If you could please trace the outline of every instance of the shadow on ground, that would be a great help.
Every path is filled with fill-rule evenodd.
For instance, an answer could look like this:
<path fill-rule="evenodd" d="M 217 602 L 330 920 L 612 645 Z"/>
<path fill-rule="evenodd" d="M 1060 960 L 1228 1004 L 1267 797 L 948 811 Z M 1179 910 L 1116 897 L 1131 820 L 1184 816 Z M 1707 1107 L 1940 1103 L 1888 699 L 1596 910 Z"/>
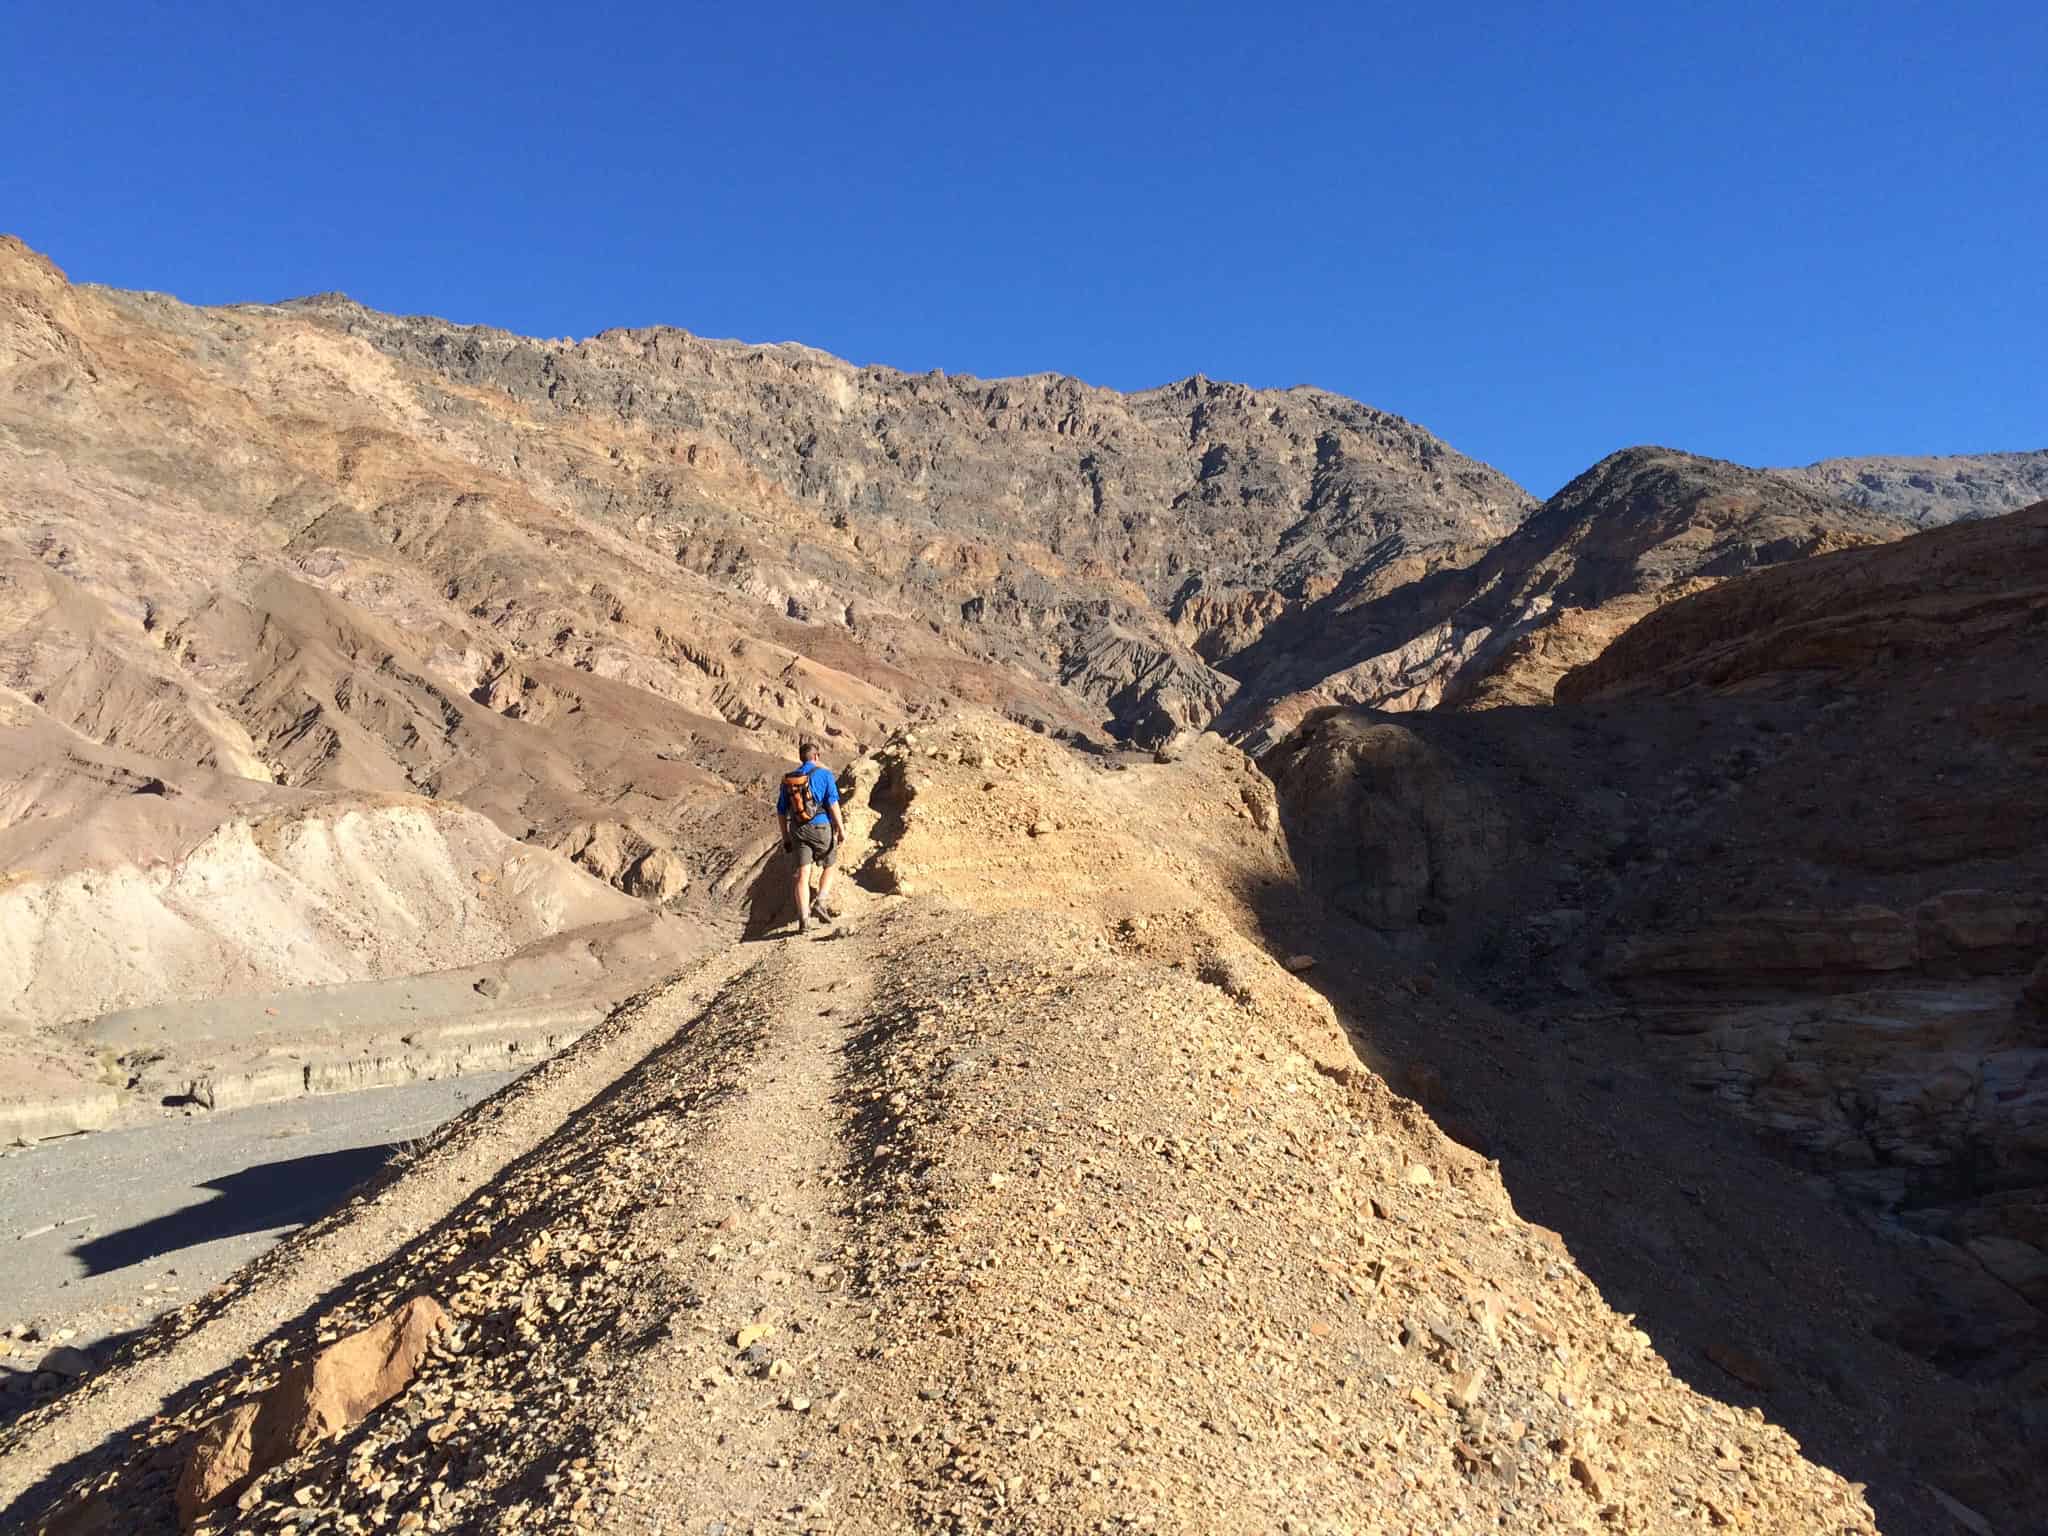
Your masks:
<path fill-rule="evenodd" d="M 1942 1402 L 1954 1416 L 1945 1428 L 1970 1438 L 1970 1392 L 1867 1332 L 1872 1308 L 1901 1304 L 1912 1286 L 1882 1242 L 1762 1147 L 1753 1134 L 1657 1071 L 1626 1036 L 1594 1042 L 1550 1031 L 1464 993 L 1402 957 L 1377 934 L 1290 887 L 1257 896 L 1266 941 L 1276 953 L 1313 952 L 1319 961 L 1303 979 L 1322 992 L 1344 1022 L 1363 1061 L 1392 1063 L 1391 1086 L 1424 1102 L 1444 1131 L 1497 1163 L 1519 1214 L 1562 1235 L 1575 1260 L 1617 1311 L 1636 1316 L 1676 1375 L 1703 1395 L 1759 1411 L 1794 1435 L 1809 1457 L 1864 1485 L 1886 1536 L 1951 1536 L 1954 1527 L 1925 1490 L 1927 1429 L 1905 1405 Z"/>
<path fill-rule="evenodd" d="M 389 1161 L 393 1149 L 386 1145 L 373 1145 L 253 1165 L 200 1186 L 217 1192 L 214 1197 L 131 1227 L 100 1235 L 69 1250 L 91 1276 L 108 1273 L 221 1239 L 303 1225 L 326 1214 Z"/>

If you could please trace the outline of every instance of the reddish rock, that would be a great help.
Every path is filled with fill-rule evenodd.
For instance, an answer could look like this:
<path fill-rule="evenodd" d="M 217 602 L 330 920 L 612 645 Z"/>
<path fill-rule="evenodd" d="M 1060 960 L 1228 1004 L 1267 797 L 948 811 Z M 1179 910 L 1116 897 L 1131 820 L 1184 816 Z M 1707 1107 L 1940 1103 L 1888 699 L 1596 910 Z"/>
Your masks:
<path fill-rule="evenodd" d="M 198 1434 L 177 1485 L 175 1497 L 180 1522 L 187 1528 L 260 1469 L 254 1462 L 254 1431 L 264 1403 L 261 1399 L 249 1399 L 233 1406 L 207 1423 Z"/>
<path fill-rule="evenodd" d="M 1753 912 L 1725 917 L 1685 932 L 1651 935 L 1624 945 L 1608 965 L 1612 975 L 1629 981 L 1660 976 L 1684 977 L 1771 976 L 1786 978 L 1893 972 L 1913 967 L 1919 955 L 1915 926 L 1888 908 L 1865 905 L 1836 910 L 1810 909 Z"/>
<path fill-rule="evenodd" d="M 413 1378 L 436 1330 L 447 1320 L 445 1310 L 431 1297 L 416 1297 L 378 1324 L 341 1340 L 293 1367 L 262 1397 L 238 1403 L 200 1429 L 175 1492 L 180 1518 L 187 1527 L 251 1478 L 322 1441 L 344 1433 L 403 1390 Z"/>

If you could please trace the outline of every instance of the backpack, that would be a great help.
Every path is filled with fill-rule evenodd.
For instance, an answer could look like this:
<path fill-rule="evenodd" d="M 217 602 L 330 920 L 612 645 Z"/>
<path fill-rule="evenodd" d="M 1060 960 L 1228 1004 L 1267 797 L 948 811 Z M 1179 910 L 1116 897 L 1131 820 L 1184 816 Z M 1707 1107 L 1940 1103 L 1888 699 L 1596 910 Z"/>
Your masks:
<path fill-rule="evenodd" d="M 818 813 L 819 808 L 811 783 L 811 770 L 805 768 L 783 775 L 782 788 L 787 799 L 788 813 L 796 825 L 807 825 Z"/>

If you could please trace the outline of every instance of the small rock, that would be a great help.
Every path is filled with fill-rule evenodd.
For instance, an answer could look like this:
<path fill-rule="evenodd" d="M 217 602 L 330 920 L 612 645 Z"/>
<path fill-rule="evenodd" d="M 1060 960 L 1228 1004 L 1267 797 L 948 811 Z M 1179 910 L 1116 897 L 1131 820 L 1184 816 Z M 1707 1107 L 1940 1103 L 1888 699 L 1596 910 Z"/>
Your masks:
<path fill-rule="evenodd" d="M 474 984 L 473 991 L 487 998 L 495 998 L 503 992 L 504 986 L 502 979 L 494 976 L 480 977 Z"/>
<path fill-rule="evenodd" d="M 1317 963 L 1317 958 L 1312 954 L 1298 953 L 1289 956 L 1284 963 L 1287 970 L 1292 973 L 1299 974 L 1313 968 Z"/>
<path fill-rule="evenodd" d="M 1612 1490 L 1610 1480 L 1595 1466 L 1583 1456 L 1573 1456 L 1570 1465 L 1571 1475 L 1597 1503 L 1604 1505 L 1609 1502 Z"/>
<path fill-rule="evenodd" d="M 1039 838 L 1051 835 L 1056 829 L 1054 823 L 1049 820 L 1042 819 L 1032 823 L 1029 828 L 1029 835 L 1035 838 Z"/>
<path fill-rule="evenodd" d="M 1767 1366 L 1754 1357 L 1739 1349 L 1717 1342 L 1708 1344 L 1703 1351 L 1706 1358 L 1734 1379 L 1759 1391 L 1769 1391 L 1773 1384 L 1773 1378 Z"/>
<path fill-rule="evenodd" d="M 1419 1163 L 1410 1166 L 1406 1174 L 1406 1181 L 1409 1185 L 1420 1187 L 1433 1185 L 1435 1181 L 1433 1175 L 1428 1167 Z"/>
<path fill-rule="evenodd" d="M 1994 1536 L 1994 1529 L 1988 1520 L 1974 1509 L 1962 1503 L 1933 1485 L 1927 1484 L 1927 1489 L 1941 1507 L 1961 1528 L 1975 1536 Z"/>
<path fill-rule="evenodd" d="M 37 1367 L 38 1371 L 66 1378 L 76 1378 L 84 1376 L 93 1368 L 92 1358 L 83 1350 L 67 1345 L 60 1345 L 46 1353 Z M 72 1330 L 64 1330 L 64 1335 L 70 1335 Z"/>

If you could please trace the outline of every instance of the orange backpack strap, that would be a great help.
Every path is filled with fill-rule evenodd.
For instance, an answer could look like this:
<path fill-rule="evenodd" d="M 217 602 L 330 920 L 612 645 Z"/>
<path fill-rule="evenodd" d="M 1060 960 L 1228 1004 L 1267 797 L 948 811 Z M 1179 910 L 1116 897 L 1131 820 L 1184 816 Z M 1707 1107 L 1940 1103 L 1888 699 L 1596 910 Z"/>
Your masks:
<path fill-rule="evenodd" d="M 802 823 L 810 821 L 816 814 L 817 809 L 813 796 L 809 771 L 800 770 L 785 775 L 782 784 L 788 805 L 788 813 L 793 820 Z"/>

